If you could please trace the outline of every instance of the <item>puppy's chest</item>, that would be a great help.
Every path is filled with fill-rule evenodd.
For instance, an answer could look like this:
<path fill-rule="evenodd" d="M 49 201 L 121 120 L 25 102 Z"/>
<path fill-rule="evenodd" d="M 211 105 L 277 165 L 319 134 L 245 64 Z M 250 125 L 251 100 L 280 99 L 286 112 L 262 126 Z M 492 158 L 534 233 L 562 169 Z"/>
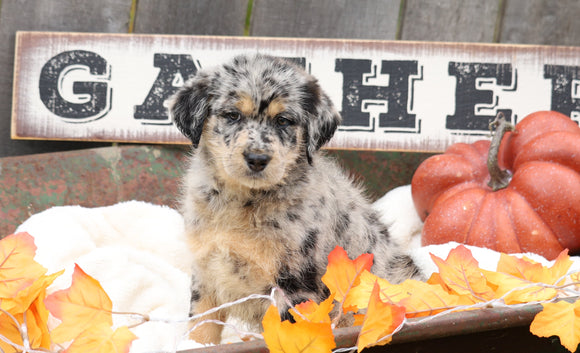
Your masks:
<path fill-rule="evenodd" d="M 209 230 L 204 232 L 198 233 L 199 237 L 192 238 L 192 245 L 197 261 L 197 265 L 204 284 L 209 286 L 212 291 L 223 292 L 234 297 L 223 299 L 234 300 L 238 297 L 257 292 L 263 292 L 268 290 L 276 280 L 279 266 L 279 262 L 282 255 L 278 248 L 265 242 L 248 241 L 246 237 L 234 232 L 220 232 L 220 230 Z"/>
<path fill-rule="evenodd" d="M 197 265 L 207 285 L 222 286 L 217 290 L 233 298 L 223 298 L 231 300 L 256 292 L 268 292 L 276 283 L 281 265 L 293 260 L 289 256 L 296 247 L 290 239 L 282 235 L 284 232 L 274 219 L 270 217 L 271 212 L 260 211 L 240 204 L 236 207 L 210 212 L 204 209 L 205 217 L 200 218 L 198 223 L 189 231 L 191 247 L 195 255 Z M 223 288 L 224 285 L 230 288 Z"/>

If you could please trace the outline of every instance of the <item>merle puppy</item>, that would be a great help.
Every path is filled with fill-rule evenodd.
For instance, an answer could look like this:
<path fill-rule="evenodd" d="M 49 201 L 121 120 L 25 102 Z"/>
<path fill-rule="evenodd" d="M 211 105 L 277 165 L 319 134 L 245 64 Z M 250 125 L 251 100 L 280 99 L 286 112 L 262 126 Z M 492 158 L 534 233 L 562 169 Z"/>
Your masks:
<path fill-rule="evenodd" d="M 241 55 L 226 64 L 199 71 L 173 98 L 170 109 L 174 122 L 181 132 L 192 141 L 193 150 L 184 180 L 181 208 L 195 262 L 192 290 L 192 313 L 201 313 L 216 306 L 256 293 L 269 294 L 274 287 L 280 287 L 293 304 L 310 299 L 319 301 L 328 296 L 328 290 L 320 280 L 325 271 L 329 252 L 337 245 L 342 246 L 352 259 L 363 253 L 374 253 L 373 272 L 395 283 L 418 274 L 418 270 L 412 261 L 389 236 L 388 232 L 367 200 L 335 163 L 322 155 L 319 150 L 333 135 L 340 122 L 340 117 L 314 77 L 290 62 L 266 55 Z M 231 307 L 202 318 L 224 320 L 231 314 L 258 326 L 270 302 L 264 300 Z M 190 335 L 199 342 L 220 342 L 221 325 L 203 324 Z M 287 305 L 280 299 L 279 307 L 283 318 L 289 318 Z"/>

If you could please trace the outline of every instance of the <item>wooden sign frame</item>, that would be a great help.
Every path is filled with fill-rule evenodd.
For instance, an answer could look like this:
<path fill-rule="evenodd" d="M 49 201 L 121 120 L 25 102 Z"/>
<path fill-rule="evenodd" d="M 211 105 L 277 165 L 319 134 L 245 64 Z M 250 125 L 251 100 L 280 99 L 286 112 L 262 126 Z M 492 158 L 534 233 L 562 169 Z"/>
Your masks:
<path fill-rule="evenodd" d="M 180 144 L 188 142 L 170 122 L 164 104 L 166 98 L 200 68 L 217 64 L 241 53 L 260 52 L 296 60 L 317 78 L 343 116 L 343 123 L 327 147 L 349 149 L 421 151 L 439 152 L 454 142 L 470 142 L 488 135 L 488 124 L 500 110 L 514 123 L 536 110 L 558 110 L 578 122 L 580 115 L 580 48 L 547 46 L 317 39 L 113 34 L 40 32 L 18 32 L 16 38 L 12 119 L 12 138 L 17 139 L 41 139 Z"/>

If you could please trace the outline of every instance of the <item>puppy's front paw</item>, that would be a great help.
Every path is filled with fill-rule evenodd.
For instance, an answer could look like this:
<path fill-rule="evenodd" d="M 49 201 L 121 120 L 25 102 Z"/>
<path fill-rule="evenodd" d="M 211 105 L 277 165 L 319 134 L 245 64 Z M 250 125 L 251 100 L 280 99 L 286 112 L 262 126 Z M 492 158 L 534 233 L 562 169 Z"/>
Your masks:
<path fill-rule="evenodd" d="M 202 344 L 219 344 L 221 341 L 221 337 L 223 329 L 223 325 L 218 324 L 211 322 L 203 322 L 210 320 L 215 320 L 223 322 L 227 319 L 226 313 L 222 310 L 204 316 L 192 321 L 190 324 L 190 329 L 196 326 L 196 328 L 190 331 L 189 336 L 190 339 Z M 211 309 L 217 306 L 216 302 L 213 298 L 203 297 L 195 303 L 194 314 L 202 313 Z"/>
<path fill-rule="evenodd" d="M 221 341 L 221 337 L 223 326 L 218 324 L 210 323 L 204 323 L 198 327 L 194 330 L 190 332 L 189 337 L 192 340 L 198 343 L 205 344 L 213 344 L 218 345 Z M 198 320 L 193 322 L 190 327 L 192 327 L 201 321 L 209 319 L 208 317 Z"/>

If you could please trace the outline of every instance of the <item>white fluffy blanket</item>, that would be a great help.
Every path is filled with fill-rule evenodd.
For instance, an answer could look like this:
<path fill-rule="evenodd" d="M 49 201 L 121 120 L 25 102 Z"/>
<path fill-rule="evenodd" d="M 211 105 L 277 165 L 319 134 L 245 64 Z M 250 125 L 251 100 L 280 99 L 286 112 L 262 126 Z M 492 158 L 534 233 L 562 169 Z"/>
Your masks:
<path fill-rule="evenodd" d="M 54 207 L 31 217 L 18 228 L 17 232 L 27 232 L 33 236 L 37 247 L 36 260 L 52 273 L 66 268 L 65 274 L 59 277 L 49 289 L 49 293 L 70 287 L 75 262 L 86 272 L 98 280 L 111 299 L 114 311 L 147 314 L 152 317 L 175 322 L 167 323 L 153 320 L 131 329 L 139 339 L 132 343 L 131 352 L 177 351 L 187 327 L 184 322 L 189 312 L 190 258 L 183 236 L 183 220 L 178 212 L 169 208 L 136 201 L 132 201 L 101 208 L 85 208 L 77 206 Z M 125 325 L 128 317 L 114 315 L 115 325 Z"/>
<path fill-rule="evenodd" d="M 156 319 L 131 329 L 140 338 L 132 343 L 131 352 L 173 351 L 197 346 L 194 342 L 187 341 L 185 320 L 189 310 L 190 258 L 183 234 L 183 220 L 175 210 L 142 202 L 132 201 L 101 208 L 84 208 L 77 206 L 55 207 L 33 216 L 21 225 L 17 231 L 26 231 L 34 237 L 38 248 L 36 259 L 52 273 L 64 268 L 68 271 L 49 288 L 50 292 L 69 287 L 74 263 L 78 264 L 84 271 L 98 280 L 113 302 L 113 311 L 147 314 Z M 437 269 L 430 259 L 429 252 L 444 259 L 455 244 L 420 248 L 420 235 L 422 224 L 414 209 L 409 186 L 404 186 L 393 190 L 375 203 L 392 235 L 408 248 L 414 259 L 428 275 Z M 482 268 L 494 270 L 500 255 L 490 250 L 470 247 Z M 122 316 L 115 316 L 115 324 L 124 325 L 127 318 Z M 531 255 L 537 260 L 545 262 L 543 258 Z M 225 340 L 232 340 L 231 333 Z"/>

